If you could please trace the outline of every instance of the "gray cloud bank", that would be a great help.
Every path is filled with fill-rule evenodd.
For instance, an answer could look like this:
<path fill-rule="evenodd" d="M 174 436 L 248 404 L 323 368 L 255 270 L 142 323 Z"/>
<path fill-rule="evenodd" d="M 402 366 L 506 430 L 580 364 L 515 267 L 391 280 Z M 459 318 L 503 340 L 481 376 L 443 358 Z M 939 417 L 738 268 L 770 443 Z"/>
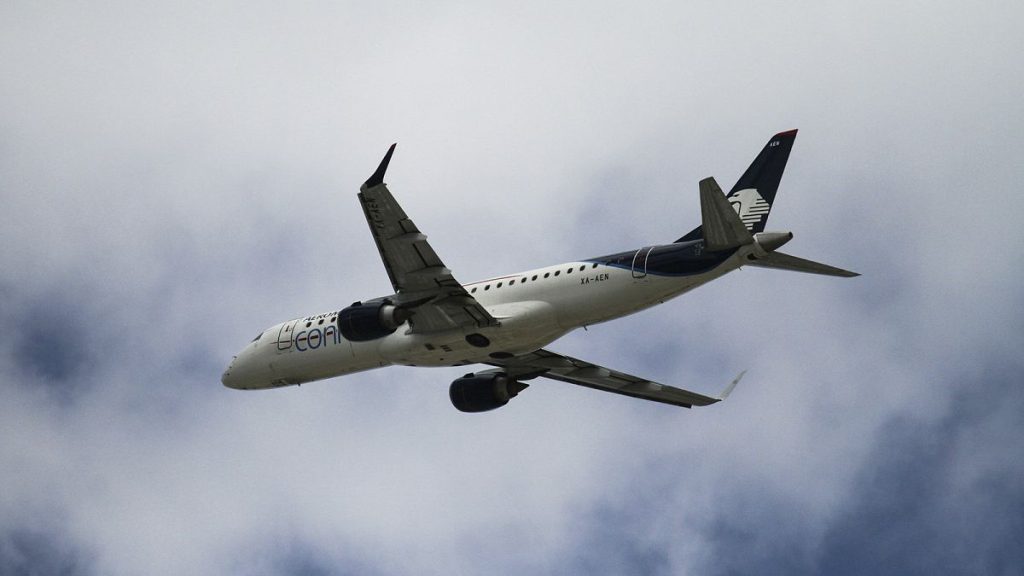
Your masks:
<path fill-rule="evenodd" d="M 306 3 L 283 12 L 269 5 L 111 4 L 9 4 L 0 9 L 0 324 L 0 574 L 831 573 L 1020 574 L 1024 565 L 1024 428 L 1021 195 L 1023 138 L 1020 8 L 1007 2 L 973 10 L 950 2 L 916 7 L 814 3 L 784 7 L 725 5 L 508 4 L 500 6 Z M 658 309 L 566 337 L 552 348 L 711 393 L 744 367 L 750 372 L 730 401 L 704 410 L 680 410 L 540 381 L 502 410 L 474 418 L 453 411 L 444 388 L 461 370 L 393 368 L 287 390 L 248 394 L 222 389 L 217 378 L 230 356 L 265 325 L 383 293 L 389 287 L 353 195 L 390 142 L 401 142 L 388 175 L 392 189 L 461 281 L 673 239 L 698 223 L 696 181 L 709 175 L 731 184 L 771 133 L 801 128 L 770 224 L 797 233 L 788 251 L 864 272 L 852 282 L 745 269 Z"/>

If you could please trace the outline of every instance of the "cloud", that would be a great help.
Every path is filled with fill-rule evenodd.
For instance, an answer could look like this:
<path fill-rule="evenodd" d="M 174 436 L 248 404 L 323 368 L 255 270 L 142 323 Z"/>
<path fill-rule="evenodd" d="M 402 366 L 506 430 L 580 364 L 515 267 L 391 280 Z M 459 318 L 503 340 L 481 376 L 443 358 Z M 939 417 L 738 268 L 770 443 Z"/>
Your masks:
<path fill-rule="evenodd" d="M 946 2 L 928 8 L 808 4 L 789 7 L 558 5 L 303 4 L 286 12 L 269 5 L 165 6 L 110 2 L 88 6 L 9 5 L 0 10 L 0 133 L 0 304 L 0 486 L 0 573 L 524 573 L 959 572 L 1012 573 L 1021 563 L 1020 420 L 1021 274 L 1021 136 L 1018 9 L 967 10 Z M 699 223 L 696 181 L 711 174 L 727 187 L 772 134 L 791 127 L 801 129 L 772 217 L 772 226 L 797 233 L 786 251 L 864 272 L 851 282 L 755 269 L 734 273 L 662 307 L 566 336 L 553 349 L 712 394 L 744 368 L 749 373 L 728 402 L 692 412 L 540 380 L 499 412 L 464 416 L 451 409 L 444 388 L 467 369 L 391 368 L 285 390 L 247 394 L 221 388 L 218 375 L 235 351 L 266 325 L 382 294 L 389 285 L 353 195 L 391 142 L 400 142 L 388 176 L 391 189 L 462 282 L 672 240 Z"/>
<path fill-rule="evenodd" d="M 81 556 L 79 551 L 68 548 L 57 535 L 23 530 L 15 530 L 0 536 L 0 570 L 6 574 L 40 575 L 49 574 L 57 574 L 65 576 L 93 574 L 87 558 Z"/>
<path fill-rule="evenodd" d="M 823 541 L 819 569 L 832 573 L 864 573 L 921 574 L 933 572 L 1011 574 L 1022 564 L 1016 544 L 1024 534 L 1021 518 L 1022 491 L 1017 480 L 1022 472 L 1019 456 L 1006 441 L 1020 429 L 1023 397 L 1011 374 L 1020 369 L 1019 365 L 1002 374 L 988 374 L 969 391 L 961 389 L 950 412 L 940 420 L 923 422 L 908 418 L 896 418 L 884 425 L 880 435 L 884 439 L 859 475 L 856 487 L 844 513 L 830 526 Z"/>
<path fill-rule="evenodd" d="M 10 358 L 16 371 L 24 375 L 24 379 L 47 386 L 63 401 L 68 401 L 82 391 L 77 389 L 83 384 L 82 376 L 88 374 L 91 365 L 97 361 L 90 347 L 88 338 L 83 338 L 92 322 L 83 311 L 64 301 L 65 293 L 59 292 L 55 294 L 42 295 L 27 302 L 19 302 L 17 306 L 9 309 L 12 315 L 4 324 L 13 327 L 21 327 L 10 349 Z"/>

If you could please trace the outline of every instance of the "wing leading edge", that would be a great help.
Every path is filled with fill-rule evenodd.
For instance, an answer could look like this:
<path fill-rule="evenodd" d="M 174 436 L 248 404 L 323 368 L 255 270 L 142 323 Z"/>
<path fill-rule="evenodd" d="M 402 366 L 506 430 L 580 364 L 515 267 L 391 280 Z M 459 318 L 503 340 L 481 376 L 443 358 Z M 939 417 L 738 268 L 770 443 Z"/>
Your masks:
<path fill-rule="evenodd" d="M 396 305 L 407 307 L 412 313 L 410 321 L 413 332 L 425 333 L 466 326 L 484 327 L 497 324 L 497 320 L 462 287 L 429 244 L 426 237 L 406 214 L 390 192 L 383 179 L 396 145 L 392 144 L 374 174 L 361 186 L 358 196 L 371 232 L 396 295 Z"/>
<path fill-rule="evenodd" d="M 533 352 L 505 360 L 495 360 L 488 363 L 501 369 L 511 377 L 518 379 L 528 379 L 540 376 L 604 391 L 687 408 L 710 405 L 726 399 L 746 372 L 741 372 L 716 398 L 648 380 L 544 349 Z"/>

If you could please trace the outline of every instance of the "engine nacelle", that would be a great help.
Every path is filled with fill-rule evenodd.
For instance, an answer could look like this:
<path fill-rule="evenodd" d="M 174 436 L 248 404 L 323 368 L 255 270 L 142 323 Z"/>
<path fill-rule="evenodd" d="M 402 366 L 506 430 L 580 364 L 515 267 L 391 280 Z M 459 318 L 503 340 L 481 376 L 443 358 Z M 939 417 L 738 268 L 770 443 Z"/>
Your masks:
<path fill-rule="evenodd" d="M 338 320 L 339 328 L 343 337 L 350 341 L 359 342 L 374 340 L 392 334 L 407 318 L 406 313 L 385 300 L 374 300 L 363 303 L 358 302 L 344 309 L 339 313 Z"/>
<path fill-rule="evenodd" d="M 492 410 L 505 405 L 528 385 L 500 373 L 488 373 L 484 374 L 469 374 L 454 381 L 450 387 L 450 398 L 453 405 L 462 412 L 482 412 Z"/>

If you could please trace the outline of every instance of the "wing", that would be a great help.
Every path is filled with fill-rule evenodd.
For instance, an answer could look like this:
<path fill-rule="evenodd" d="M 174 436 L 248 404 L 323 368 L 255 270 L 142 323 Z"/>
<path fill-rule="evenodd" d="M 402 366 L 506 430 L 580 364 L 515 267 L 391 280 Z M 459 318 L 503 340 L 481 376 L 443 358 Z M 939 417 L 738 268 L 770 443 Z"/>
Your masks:
<path fill-rule="evenodd" d="M 358 195 L 370 229 L 396 294 L 396 305 L 406 307 L 412 314 L 409 321 L 413 332 L 426 333 L 467 326 L 484 327 L 498 323 L 454 278 L 427 241 L 426 237 L 406 214 L 387 188 L 383 178 L 395 148 L 393 144 L 374 173 L 361 187 Z"/>
<path fill-rule="evenodd" d="M 674 387 L 661 384 L 642 378 L 606 368 L 581 360 L 542 349 L 534 352 L 504 360 L 495 360 L 487 363 L 501 368 L 510 376 L 521 380 L 540 376 L 605 391 L 688 408 L 695 406 L 705 406 L 724 400 L 731 392 L 746 371 L 740 373 L 725 389 L 718 397 L 711 397 Z"/>

